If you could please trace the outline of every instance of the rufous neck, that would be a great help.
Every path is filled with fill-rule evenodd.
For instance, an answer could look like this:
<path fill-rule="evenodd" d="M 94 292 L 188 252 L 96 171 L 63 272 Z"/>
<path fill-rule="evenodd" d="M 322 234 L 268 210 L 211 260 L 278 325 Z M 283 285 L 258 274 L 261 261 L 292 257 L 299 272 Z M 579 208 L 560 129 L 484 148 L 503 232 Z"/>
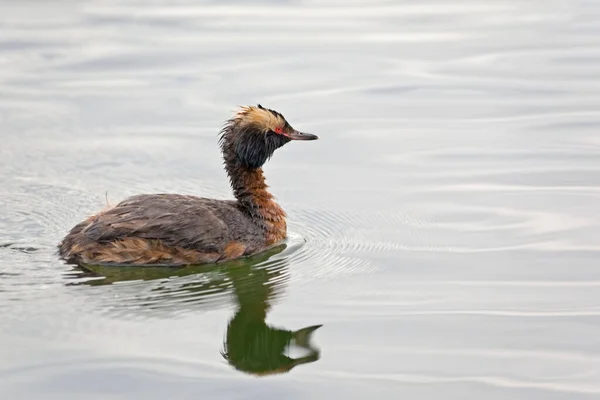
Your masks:
<path fill-rule="evenodd" d="M 268 231 L 268 241 L 275 243 L 286 237 L 286 224 L 285 220 L 286 214 L 275 201 L 273 195 L 268 191 L 268 187 L 265 180 L 262 168 L 249 168 L 238 165 L 232 166 L 226 165 L 226 169 L 229 176 L 234 195 L 243 208 Z"/>

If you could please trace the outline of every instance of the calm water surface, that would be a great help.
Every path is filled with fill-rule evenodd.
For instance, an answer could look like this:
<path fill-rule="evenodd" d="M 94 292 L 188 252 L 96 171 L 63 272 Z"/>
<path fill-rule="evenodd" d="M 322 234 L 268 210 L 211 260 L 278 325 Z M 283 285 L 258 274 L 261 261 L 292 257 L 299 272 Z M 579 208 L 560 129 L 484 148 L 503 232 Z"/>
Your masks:
<path fill-rule="evenodd" d="M 324 399 L 332 397 L 354 399 L 599 399 L 600 395 L 600 3 L 591 0 L 405 1 L 267 1 L 248 5 L 244 2 L 111 0 L 99 2 L 1 2 L 0 9 L 0 389 L 2 399 Z M 277 152 L 265 170 L 271 189 L 289 215 L 290 240 L 285 251 L 227 265 L 179 270 L 98 269 L 88 273 L 63 264 L 55 256 L 55 245 L 71 226 L 90 213 L 130 195 L 147 192 L 175 192 L 227 198 L 231 196 L 216 143 L 217 131 L 236 105 L 259 103 L 282 112 L 296 128 L 320 135 L 321 141 L 291 144 Z"/>

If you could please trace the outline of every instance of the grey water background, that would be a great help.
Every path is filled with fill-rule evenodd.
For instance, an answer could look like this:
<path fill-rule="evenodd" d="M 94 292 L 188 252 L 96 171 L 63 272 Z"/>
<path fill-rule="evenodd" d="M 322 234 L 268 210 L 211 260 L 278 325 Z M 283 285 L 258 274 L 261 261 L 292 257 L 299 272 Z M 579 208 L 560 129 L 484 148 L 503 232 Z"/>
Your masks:
<path fill-rule="evenodd" d="M 303 399 L 347 398 L 474 399 L 592 399 L 600 396 L 600 3 L 581 0 L 420 1 L 283 1 L 245 2 L 108 0 L 104 1 L 0 2 L 0 398 L 5 399 L 237 399 L 270 398 Z M 289 217 L 290 247 L 267 263 L 277 271 L 247 290 L 276 287 L 265 322 L 291 330 L 322 323 L 312 338 L 321 358 L 282 374 L 259 378 L 231 368 L 220 354 L 228 324 L 237 306 L 230 280 L 217 271 L 125 277 L 108 270 L 100 281 L 58 261 L 54 247 L 70 227 L 88 215 L 127 196 L 147 192 L 176 192 L 226 198 L 231 196 L 216 143 L 218 130 L 237 105 L 259 103 L 282 112 L 295 128 L 320 135 L 320 141 L 291 144 L 278 151 L 264 170 L 270 187 Z"/>

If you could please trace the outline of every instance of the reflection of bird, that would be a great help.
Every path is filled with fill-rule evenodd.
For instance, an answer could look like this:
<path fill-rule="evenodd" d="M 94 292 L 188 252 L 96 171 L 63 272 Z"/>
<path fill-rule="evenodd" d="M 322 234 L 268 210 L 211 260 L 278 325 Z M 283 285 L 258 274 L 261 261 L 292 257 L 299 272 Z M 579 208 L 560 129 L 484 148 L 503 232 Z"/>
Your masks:
<path fill-rule="evenodd" d="M 266 317 L 273 303 L 282 296 L 289 274 L 286 257 L 281 252 L 286 245 L 281 245 L 253 257 L 213 265 L 181 268 L 163 267 L 138 267 L 116 268 L 108 266 L 86 265 L 83 273 L 71 274 L 72 278 L 97 278 L 70 284 L 95 286 L 110 285 L 120 281 L 145 280 L 148 286 L 154 280 L 158 285 L 151 290 L 140 291 L 138 286 L 119 285 L 111 288 L 118 291 L 118 306 L 111 304 L 108 308 L 116 312 L 118 308 L 133 308 L 137 314 L 143 311 L 159 314 L 166 309 L 197 311 L 207 307 L 214 308 L 223 305 L 230 300 L 232 290 L 237 304 L 235 313 L 229 322 L 221 353 L 230 365 L 240 371 L 255 375 L 267 375 L 286 372 L 299 365 L 318 361 L 321 352 L 311 344 L 311 335 L 322 325 L 315 325 L 295 331 L 276 328 L 265 324 Z M 296 358 L 286 355 L 295 348 L 303 349 L 306 355 Z M 132 290 L 129 298 L 127 290 Z M 116 296 L 110 296 L 111 302 Z"/>
<path fill-rule="evenodd" d="M 259 106 L 242 107 L 225 125 L 221 132 L 220 143 L 226 169 L 236 200 L 218 200 L 174 194 L 154 194 L 133 196 L 111 208 L 87 219 L 74 227 L 59 245 L 59 254 L 66 260 L 78 263 L 86 263 L 140 265 L 156 264 L 169 265 L 185 265 L 228 260 L 260 252 L 286 238 L 287 232 L 285 214 L 268 191 L 261 167 L 271 157 L 275 150 L 292 140 L 315 140 L 317 136 L 297 131 L 278 112 Z"/>
<path fill-rule="evenodd" d="M 270 302 L 273 288 L 270 275 L 268 270 L 256 270 L 250 275 L 246 275 L 246 280 L 251 276 L 252 282 L 251 290 L 241 281 L 232 276 L 233 284 L 238 304 L 238 308 L 234 316 L 229 322 L 223 349 L 221 354 L 232 366 L 241 371 L 255 375 L 268 375 L 286 372 L 299 365 L 316 361 L 320 358 L 320 351 L 311 345 L 311 334 L 322 325 L 315 325 L 295 331 L 276 328 L 266 324 L 265 320 L 270 307 Z M 305 356 L 293 358 L 285 354 L 295 346 L 309 352 Z"/>

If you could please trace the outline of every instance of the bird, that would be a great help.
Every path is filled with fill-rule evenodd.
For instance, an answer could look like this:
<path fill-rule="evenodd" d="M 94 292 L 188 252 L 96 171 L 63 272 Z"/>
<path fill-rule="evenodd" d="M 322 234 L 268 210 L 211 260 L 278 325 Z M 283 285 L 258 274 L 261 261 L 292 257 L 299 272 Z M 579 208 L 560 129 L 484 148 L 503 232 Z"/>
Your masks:
<path fill-rule="evenodd" d="M 262 252 L 284 241 L 287 236 L 286 214 L 269 191 L 265 179 L 262 167 L 272 156 L 277 149 L 292 141 L 307 141 L 319 139 L 317 135 L 301 132 L 293 128 L 281 113 L 259 105 L 241 106 L 225 123 L 218 134 L 218 143 L 235 200 L 213 199 L 189 195 L 166 193 L 134 195 L 123 200 L 114 206 L 101 211 L 74 226 L 58 244 L 58 255 L 68 263 L 98 265 L 147 265 L 180 266 L 222 262 L 249 256 Z"/>

